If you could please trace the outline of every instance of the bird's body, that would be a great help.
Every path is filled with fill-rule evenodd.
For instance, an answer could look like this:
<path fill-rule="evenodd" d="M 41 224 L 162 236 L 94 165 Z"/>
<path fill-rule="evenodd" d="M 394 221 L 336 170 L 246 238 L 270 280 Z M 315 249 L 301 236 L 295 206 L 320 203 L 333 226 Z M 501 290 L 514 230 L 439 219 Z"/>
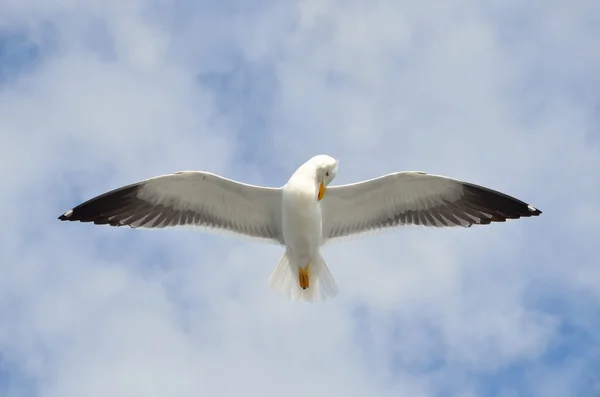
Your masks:
<path fill-rule="evenodd" d="M 283 238 L 286 248 L 286 253 L 291 260 L 298 261 L 299 266 L 304 267 L 301 263 L 304 262 L 308 263 L 318 251 L 320 244 L 322 232 L 322 221 L 321 206 L 317 199 L 317 193 L 316 189 L 308 189 L 315 183 L 295 173 L 294 175 L 282 189 L 282 222 Z"/>
<path fill-rule="evenodd" d="M 249 185 L 206 172 L 188 171 L 155 177 L 111 191 L 87 201 L 60 216 L 59 220 L 88 222 L 121 226 L 156 228 L 184 225 L 193 225 L 224 230 L 277 243 L 285 247 L 285 252 L 268 280 L 271 288 L 294 299 L 310 301 L 334 297 L 339 290 L 320 252 L 320 247 L 327 242 L 347 236 L 385 228 L 409 225 L 418 225 L 438 227 L 468 226 L 540 215 L 541 211 L 519 200 L 488 188 L 449 178 L 420 172 L 397 172 L 359 183 L 328 187 L 337 173 L 338 161 L 329 156 L 319 154 L 298 168 L 282 188 L 273 188 Z"/>
<path fill-rule="evenodd" d="M 295 172 L 282 189 L 282 228 L 285 253 L 280 266 L 275 269 L 270 278 L 271 287 L 285 294 L 289 290 L 292 297 L 308 300 L 319 290 L 315 284 L 311 290 L 311 277 L 316 283 L 325 265 L 319 251 L 322 241 L 322 213 L 321 204 L 318 199 L 318 192 L 319 188 L 315 182 L 315 171 L 309 162 Z M 296 273 L 298 277 L 298 283 L 294 282 Z"/>

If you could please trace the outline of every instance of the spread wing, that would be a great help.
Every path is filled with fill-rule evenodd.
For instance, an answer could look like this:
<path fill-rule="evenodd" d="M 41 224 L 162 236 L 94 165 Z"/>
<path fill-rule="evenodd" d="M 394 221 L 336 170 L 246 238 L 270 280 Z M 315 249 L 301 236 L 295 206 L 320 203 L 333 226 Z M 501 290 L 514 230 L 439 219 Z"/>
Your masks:
<path fill-rule="evenodd" d="M 273 240 L 282 245 L 283 241 L 281 229 L 281 189 L 255 186 L 241 183 L 206 172 L 186 171 L 152 178 L 113 190 L 83 203 L 61 215 L 59 219 L 65 221 L 93 222 L 95 224 L 107 224 L 113 226 L 129 226 L 135 228 L 159 228 L 171 226 L 192 225 L 219 229 L 261 239 Z"/>
<path fill-rule="evenodd" d="M 483 224 L 539 215 L 541 211 L 517 199 L 496 191 L 480 186 L 446 177 L 419 172 L 400 172 L 353 184 L 329 187 L 322 202 L 323 222 L 323 237 L 324 241 L 362 233 L 373 230 L 406 225 L 419 225 L 437 227 L 448 227 L 457 226 L 468 227 L 474 224 Z"/>

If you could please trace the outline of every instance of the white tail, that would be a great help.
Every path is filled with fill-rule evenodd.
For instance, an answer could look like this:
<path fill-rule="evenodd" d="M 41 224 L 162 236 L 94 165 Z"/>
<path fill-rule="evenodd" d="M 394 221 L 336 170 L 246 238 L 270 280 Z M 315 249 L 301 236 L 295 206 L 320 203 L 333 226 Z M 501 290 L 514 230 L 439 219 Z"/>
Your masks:
<path fill-rule="evenodd" d="M 304 289 L 300 287 L 298 267 L 297 264 L 290 263 L 285 253 L 269 277 L 269 286 L 277 292 L 293 300 L 312 301 L 329 299 L 335 297 L 338 292 L 338 288 L 322 256 L 319 254 L 314 258 L 310 265 L 310 284 L 308 288 Z"/>

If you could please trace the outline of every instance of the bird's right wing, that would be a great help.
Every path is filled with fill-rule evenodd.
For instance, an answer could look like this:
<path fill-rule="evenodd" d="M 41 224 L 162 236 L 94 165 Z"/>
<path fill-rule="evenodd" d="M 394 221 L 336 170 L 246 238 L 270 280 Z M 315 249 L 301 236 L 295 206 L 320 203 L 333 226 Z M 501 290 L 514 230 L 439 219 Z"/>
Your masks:
<path fill-rule="evenodd" d="M 476 224 L 486 224 L 524 217 L 537 216 L 541 211 L 515 198 L 488 188 L 446 177 L 419 172 L 399 172 L 358 183 L 329 187 L 322 202 L 323 218 L 323 240 L 325 241 L 379 229 L 408 225 L 418 225 L 440 227 L 462 226 L 466 227 Z"/>
<path fill-rule="evenodd" d="M 111 225 L 150 228 L 160 228 L 169 226 L 192 225 L 219 229 L 247 236 L 270 240 L 283 244 L 281 225 L 281 188 L 270 188 L 244 184 L 210 173 L 194 171 L 186 171 L 156 177 L 116 189 L 89 200 L 68 211 L 58 218 L 64 221 L 77 221 Z"/>

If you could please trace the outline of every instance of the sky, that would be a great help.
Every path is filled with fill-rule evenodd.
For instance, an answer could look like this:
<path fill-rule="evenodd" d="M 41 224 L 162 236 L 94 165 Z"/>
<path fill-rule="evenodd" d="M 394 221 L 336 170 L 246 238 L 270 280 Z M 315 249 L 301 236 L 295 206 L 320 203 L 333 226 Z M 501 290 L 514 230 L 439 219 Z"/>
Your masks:
<path fill-rule="evenodd" d="M 0 0 L 0 134 L 2 227 L 0 239 L 0 397 L 274 396 L 543 397 L 600 396 L 600 255 L 598 249 L 600 202 L 600 3 L 593 1 L 449 0 L 445 2 L 390 0 L 219 1 L 99 0 Z M 341 291 L 333 301 L 310 303 L 289 301 L 268 288 L 267 280 L 283 253 L 282 247 L 236 237 L 185 229 L 139 230 L 58 221 L 57 216 L 93 196 L 138 180 L 182 170 L 204 170 L 249 183 L 280 187 L 300 164 L 318 153 L 341 159 L 335 183 L 349 183 L 395 171 L 414 170 L 450 176 L 506 192 L 544 211 L 540 217 L 464 229 L 401 228 L 325 246 L 322 253 Z"/>

